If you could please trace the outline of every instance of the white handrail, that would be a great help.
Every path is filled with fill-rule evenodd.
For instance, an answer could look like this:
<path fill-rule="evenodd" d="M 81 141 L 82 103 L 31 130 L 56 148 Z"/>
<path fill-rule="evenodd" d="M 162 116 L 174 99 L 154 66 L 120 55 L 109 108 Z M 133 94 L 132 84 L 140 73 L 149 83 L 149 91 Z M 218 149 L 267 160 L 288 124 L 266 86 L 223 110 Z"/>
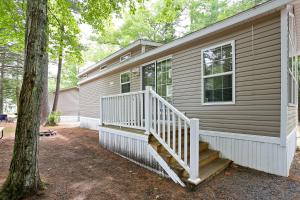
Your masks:
<path fill-rule="evenodd" d="M 190 119 L 168 102 L 160 96 L 154 91 L 150 87 L 146 89 L 146 98 L 150 99 L 145 101 L 150 105 L 145 105 L 145 109 L 149 107 L 149 116 L 145 118 L 146 119 L 146 124 L 149 123 L 150 124 L 145 126 L 147 131 L 148 125 L 150 130 L 149 130 L 152 134 L 159 142 L 172 156 L 190 175 L 189 181 L 196 183 L 200 182 L 199 175 L 199 119 Z"/>
<path fill-rule="evenodd" d="M 151 95 L 158 99 L 165 105 L 179 116 L 189 124 L 190 124 L 190 119 L 186 117 L 183 113 L 178 110 L 172 105 L 163 98 L 157 94 L 154 90 L 150 89 Z"/>
<path fill-rule="evenodd" d="M 100 98 L 100 120 L 101 124 L 141 129 L 147 134 L 151 133 L 179 164 L 188 172 L 190 176 L 189 180 L 195 183 L 199 182 L 199 119 L 190 119 L 154 91 L 153 91 L 151 87 L 146 87 L 145 91 L 132 92 L 128 93 L 106 96 Z"/>

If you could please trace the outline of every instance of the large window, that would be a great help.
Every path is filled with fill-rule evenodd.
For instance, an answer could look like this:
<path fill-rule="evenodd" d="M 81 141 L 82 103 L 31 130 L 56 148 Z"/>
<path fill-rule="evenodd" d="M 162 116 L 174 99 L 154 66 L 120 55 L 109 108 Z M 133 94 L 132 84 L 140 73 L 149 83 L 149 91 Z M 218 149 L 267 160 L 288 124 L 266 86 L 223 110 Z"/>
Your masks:
<path fill-rule="evenodd" d="M 201 51 L 202 69 L 202 103 L 207 105 L 210 104 L 231 104 L 235 102 L 235 87 L 234 89 L 235 81 L 235 73 L 234 75 L 235 67 L 235 45 L 234 40 L 220 45 L 207 48 Z"/>
<path fill-rule="evenodd" d="M 121 76 L 121 93 L 125 93 L 130 92 L 130 72 L 127 72 L 123 73 L 119 76 Z"/>
<path fill-rule="evenodd" d="M 298 69 L 298 62 L 296 54 L 296 39 L 295 22 L 295 18 L 293 14 L 289 12 L 289 23 L 288 27 L 289 37 L 289 53 L 288 72 L 288 99 L 289 105 L 297 105 L 297 101 L 298 95 L 297 90 L 298 92 L 298 83 L 297 79 Z"/>

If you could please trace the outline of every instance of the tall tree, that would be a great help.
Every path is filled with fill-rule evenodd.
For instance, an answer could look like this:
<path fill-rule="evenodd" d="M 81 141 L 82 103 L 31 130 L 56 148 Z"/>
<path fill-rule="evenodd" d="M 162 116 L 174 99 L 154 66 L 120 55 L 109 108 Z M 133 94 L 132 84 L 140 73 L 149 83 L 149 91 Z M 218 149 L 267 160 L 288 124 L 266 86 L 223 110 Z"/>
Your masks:
<path fill-rule="evenodd" d="M 63 64 L 63 60 L 68 59 L 72 60 L 75 63 L 79 63 L 82 61 L 81 48 L 79 42 L 79 38 L 80 30 L 77 22 L 75 18 L 75 14 L 71 3 L 67 1 L 63 0 L 51 0 L 49 4 L 50 16 L 49 14 L 50 44 L 51 49 L 50 51 L 52 59 L 57 59 L 58 63 L 58 67 L 56 81 L 56 88 L 53 103 L 52 112 L 56 111 L 59 97 L 59 93 L 61 80 L 61 75 Z"/>
<path fill-rule="evenodd" d="M 25 39 L 25 51 L 24 74 L 22 87 L 21 89 L 19 102 L 20 106 L 19 110 L 15 136 L 15 142 L 13 154 L 8 176 L 0 193 L 0 199 L 9 200 L 19 199 L 32 193 L 36 193 L 41 188 L 41 183 L 38 166 L 39 139 L 40 113 L 41 96 L 43 92 L 43 86 L 45 79 L 45 70 L 48 66 L 47 47 L 48 38 L 47 33 L 47 0 L 28 0 L 27 3 L 26 28 Z"/>

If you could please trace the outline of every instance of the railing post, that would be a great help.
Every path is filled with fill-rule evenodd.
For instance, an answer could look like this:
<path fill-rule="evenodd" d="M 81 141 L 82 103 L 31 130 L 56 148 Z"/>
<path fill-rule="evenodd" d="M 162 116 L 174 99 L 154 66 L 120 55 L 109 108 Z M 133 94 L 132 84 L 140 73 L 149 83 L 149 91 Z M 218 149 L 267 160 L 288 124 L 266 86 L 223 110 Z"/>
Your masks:
<path fill-rule="evenodd" d="M 103 124 L 103 104 L 102 106 L 103 101 L 101 95 L 100 98 L 100 110 L 99 117 L 100 115 L 99 125 L 102 126 Z"/>
<path fill-rule="evenodd" d="M 150 94 L 151 86 L 146 86 L 145 95 L 145 105 L 144 103 L 145 109 L 145 133 L 149 135 L 150 133 Z"/>
<path fill-rule="evenodd" d="M 199 174 L 199 119 L 195 119 L 193 117 L 190 121 L 190 177 L 188 180 L 193 183 L 197 185 L 200 181 Z"/>

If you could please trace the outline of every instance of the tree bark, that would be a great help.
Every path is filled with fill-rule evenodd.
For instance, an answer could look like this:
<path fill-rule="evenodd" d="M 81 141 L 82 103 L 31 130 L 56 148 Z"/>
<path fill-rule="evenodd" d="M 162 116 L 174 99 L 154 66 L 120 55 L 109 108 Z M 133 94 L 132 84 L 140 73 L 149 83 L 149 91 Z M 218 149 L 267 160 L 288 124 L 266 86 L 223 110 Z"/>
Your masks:
<path fill-rule="evenodd" d="M 17 200 L 36 193 L 41 187 L 41 183 L 38 166 L 39 139 L 40 117 L 40 112 L 41 96 L 43 92 L 43 88 L 44 74 L 48 65 L 46 57 L 47 57 L 47 45 L 48 41 L 47 26 L 47 0 L 27 0 L 26 32 L 25 35 L 25 57 L 23 82 L 20 93 L 19 106 L 20 104 L 17 124 L 16 128 L 14 148 L 12 160 L 10 165 L 9 174 L 0 193 L 0 200 Z"/>
<path fill-rule="evenodd" d="M 44 81 L 45 79 L 43 86 L 43 90 L 41 104 L 41 113 L 40 122 L 43 126 L 44 125 L 48 122 L 47 121 L 49 113 L 48 95 L 48 65 L 45 70 L 44 77 Z M 48 56 L 46 56 L 45 59 L 47 60 L 46 62 L 48 63 Z"/>
<path fill-rule="evenodd" d="M 63 41 L 64 27 L 61 27 L 61 35 L 60 46 L 58 58 L 58 67 L 56 83 L 56 87 L 54 99 L 53 103 L 52 112 L 55 112 L 57 110 L 57 106 L 59 97 L 60 86 L 61 78 L 62 62 L 63 50 Z"/>
<path fill-rule="evenodd" d="M 3 85 L 4 77 L 4 60 L 3 58 L 0 70 L 0 114 L 3 114 L 4 112 L 4 97 L 3 99 L 4 91 L 4 83 Z"/>

